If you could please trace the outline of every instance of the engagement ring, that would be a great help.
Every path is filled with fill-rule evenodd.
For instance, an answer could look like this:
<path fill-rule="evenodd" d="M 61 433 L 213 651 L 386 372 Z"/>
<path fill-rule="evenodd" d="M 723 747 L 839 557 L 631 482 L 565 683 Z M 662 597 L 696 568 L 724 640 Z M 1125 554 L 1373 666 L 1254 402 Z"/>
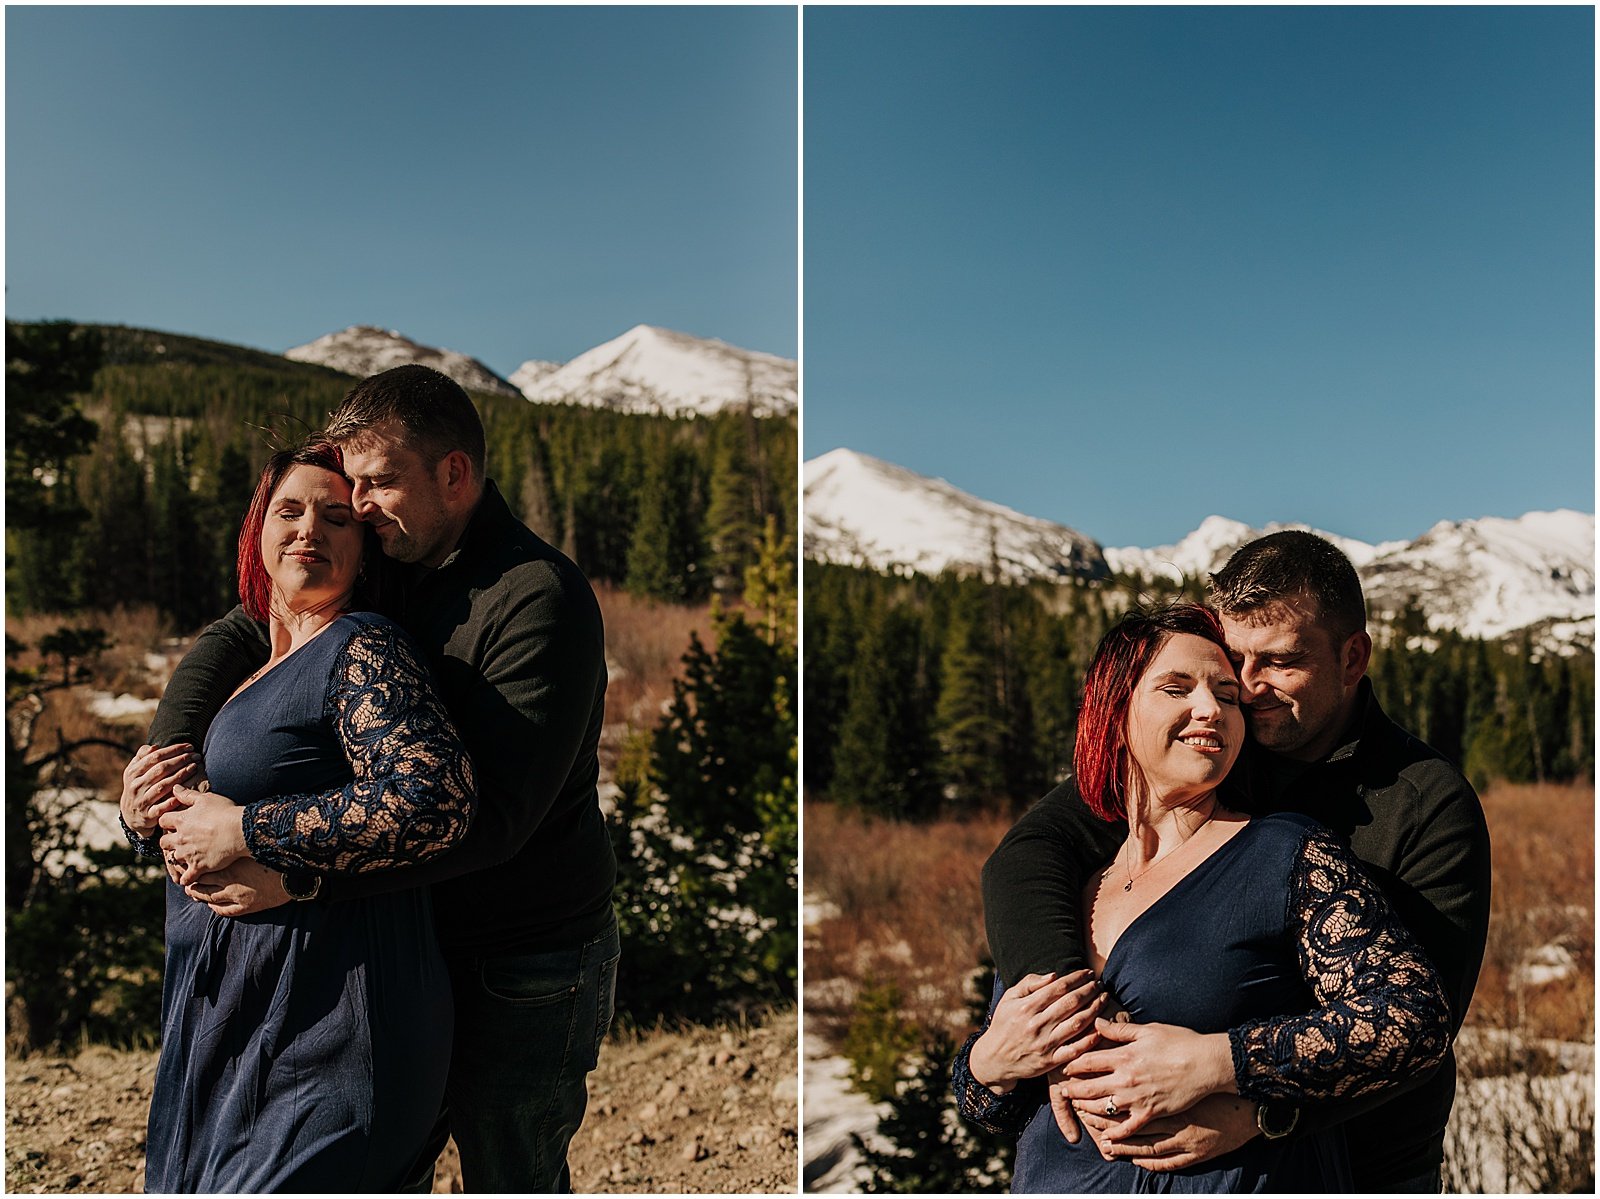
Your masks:
<path fill-rule="evenodd" d="M 1121 1114 L 1114 1098 L 1108 1097 L 1105 1106 L 1105 1114 L 1109 1117 L 1114 1118 Z"/>

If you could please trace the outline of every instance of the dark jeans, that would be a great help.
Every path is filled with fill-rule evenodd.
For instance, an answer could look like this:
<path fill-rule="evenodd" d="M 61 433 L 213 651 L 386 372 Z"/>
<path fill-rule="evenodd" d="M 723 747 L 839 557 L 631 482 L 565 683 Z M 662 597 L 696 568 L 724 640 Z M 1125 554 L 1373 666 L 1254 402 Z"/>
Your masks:
<path fill-rule="evenodd" d="M 455 1031 L 445 1105 L 412 1189 L 430 1191 L 434 1162 L 452 1133 L 460 1150 L 464 1190 L 477 1193 L 547 1193 L 571 1191 L 566 1149 L 583 1118 L 587 1102 L 586 1075 L 593 1069 L 613 1015 L 620 940 L 614 921 L 606 931 L 580 948 L 545 953 L 463 959 L 451 963 L 455 1003 Z"/>

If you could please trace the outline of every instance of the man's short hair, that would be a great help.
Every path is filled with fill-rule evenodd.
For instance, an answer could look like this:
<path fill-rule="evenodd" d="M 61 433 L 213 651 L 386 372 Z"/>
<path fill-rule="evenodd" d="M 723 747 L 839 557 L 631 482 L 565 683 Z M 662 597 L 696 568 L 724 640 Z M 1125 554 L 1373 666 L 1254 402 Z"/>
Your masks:
<path fill-rule="evenodd" d="M 1266 535 L 1239 548 L 1222 569 L 1209 577 L 1209 601 L 1224 616 L 1243 619 L 1266 606 L 1304 595 L 1316 601 L 1318 620 L 1341 642 L 1366 628 L 1366 612 L 1360 578 L 1346 555 L 1327 540 L 1307 531 L 1287 530 Z"/>
<path fill-rule="evenodd" d="M 485 476 L 485 437 L 479 414 L 465 390 L 449 376 L 420 364 L 406 364 L 372 375 L 353 387 L 329 417 L 325 436 L 336 443 L 355 441 L 374 426 L 393 421 L 405 430 L 405 446 L 421 454 L 431 468 L 452 451 L 465 451 L 480 482 Z"/>

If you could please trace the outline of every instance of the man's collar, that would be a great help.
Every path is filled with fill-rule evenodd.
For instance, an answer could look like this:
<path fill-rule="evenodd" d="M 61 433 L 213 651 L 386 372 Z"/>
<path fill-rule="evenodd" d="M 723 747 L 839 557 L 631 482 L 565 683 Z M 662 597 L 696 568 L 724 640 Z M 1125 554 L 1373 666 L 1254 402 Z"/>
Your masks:
<path fill-rule="evenodd" d="M 1363 736 L 1372 729 L 1374 715 L 1382 717 L 1382 711 L 1376 700 L 1370 677 L 1363 675 L 1358 684 L 1355 702 L 1351 717 L 1335 748 L 1323 760 L 1326 764 L 1353 759 L 1360 750 Z"/>
<path fill-rule="evenodd" d="M 1248 743 L 1248 773 L 1235 770 L 1234 774 L 1242 775 L 1240 783 L 1247 791 L 1252 788 L 1248 780 L 1256 771 L 1269 772 L 1264 776 L 1276 779 L 1281 783 L 1321 767 L 1354 760 L 1361 750 L 1362 745 L 1386 718 L 1375 696 L 1370 679 L 1364 675 L 1359 682 L 1354 710 L 1334 749 L 1324 757 L 1313 762 L 1301 761 L 1272 752 L 1253 740 Z"/>
<path fill-rule="evenodd" d="M 465 552 L 481 542 L 494 540 L 506 521 L 513 519 L 508 506 L 493 480 L 485 480 L 483 491 L 456 546 L 436 569 L 447 568 Z"/>

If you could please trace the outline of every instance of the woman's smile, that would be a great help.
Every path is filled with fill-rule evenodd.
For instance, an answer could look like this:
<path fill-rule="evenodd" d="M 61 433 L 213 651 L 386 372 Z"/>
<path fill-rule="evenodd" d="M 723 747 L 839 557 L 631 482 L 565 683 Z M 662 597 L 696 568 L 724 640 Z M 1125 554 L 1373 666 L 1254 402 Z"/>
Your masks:
<path fill-rule="evenodd" d="M 1181 633 L 1170 636 L 1152 659 L 1131 695 L 1128 713 L 1128 752 L 1155 796 L 1166 802 L 1183 802 L 1216 786 L 1234 763 L 1242 743 L 1244 724 L 1239 704 L 1240 688 L 1235 670 L 1220 646 L 1196 635 Z"/>

